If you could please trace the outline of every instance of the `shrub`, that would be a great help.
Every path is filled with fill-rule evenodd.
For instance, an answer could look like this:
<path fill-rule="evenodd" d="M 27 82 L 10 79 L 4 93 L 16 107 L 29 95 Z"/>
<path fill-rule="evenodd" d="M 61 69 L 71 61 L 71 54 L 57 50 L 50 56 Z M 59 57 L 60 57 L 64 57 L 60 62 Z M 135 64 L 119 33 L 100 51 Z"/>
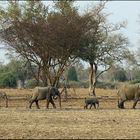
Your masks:
<path fill-rule="evenodd" d="M 0 76 L 0 87 L 16 87 L 17 86 L 16 79 L 16 74 L 11 72 L 7 72 L 5 73 L 1 73 Z"/>
<path fill-rule="evenodd" d="M 70 81 L 78 81 L 77 74 L 76 70 L 74 66 L 73 66 L 69 68 L 67 75 L 67 79 Z"/>
<path fill-rule="evenodd" d="M 33 88 L 37 85 L 37 81 L 34 79 L 30 79 L 25 82 L 25 87 L 28 88 Z"/>
<path fill-rule="evenodd" d="M 127 73 L 123 70 L 119 70 L 115 72 L 114 73 L 114 79 L 121 82 L 124 82 L 128 80 L 126 74 Z"/>
<path fill-rule="evenodd" d="M 113 89 L 115 88 L 116 84 L 111 82 L 103 82 L 99 81 L 101 82 L 98 81 L 96 86 L 97 88 L 101 88 L 106 89 L 106 88 Z"/>
<path fill-rule="evenodd" d="M 130 84 L 135 84 L 140 83 L 140 79 L 136 79 L 132 81 L 131 80 Z"/>
<path fill-rule="evenodd" d="M 81 88 L 79 87 L 84 88 L 88 88 L 89 86 L 89 82 L 87 81 L 70 81 L 67 83 L 67 87 L 68 87 Z M 62 81 L 60 84 L 60 87 L 64 87 L 65 85 L 64 81 L 63 83 Z"/>
<path fill-rule="evenodd" d="M 87 81 L 77 81 L 79 82 L 75 81 L 69 81 L 67 85 L 68 87 L 81 88 L 89 88 L 89 82 Z M 117 83 L 108 82 L 104 82 L 98 81 L 96 85 L 96 88 L 101 88 L 105 89 L 109 88 L 110 89 L 114 89 L 117 85 Z M 60 86 L 63 87 L 65 86 L 65 83 L 61 83 Z"/>

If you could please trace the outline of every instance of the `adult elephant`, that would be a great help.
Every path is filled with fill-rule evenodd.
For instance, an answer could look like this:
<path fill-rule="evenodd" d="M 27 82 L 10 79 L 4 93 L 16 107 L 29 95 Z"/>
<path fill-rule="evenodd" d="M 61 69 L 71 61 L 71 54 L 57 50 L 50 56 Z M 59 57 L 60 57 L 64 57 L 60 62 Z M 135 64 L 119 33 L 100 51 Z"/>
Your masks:
<path fill-rule="evenodd" d="M 118 94 L 119 99 L 118 102 L 118 107 L 120 108 L 124 108 L 124 102 L 128 100 L 133 100 L 134 101 L 133 106 L 132 108 L 135 109 L 137 103 L 140 99 L 139 96 L 140 98 L 140 86 L 139 85 L 135 86 L 137 85 L 125 85 L 121 87 L 117 94 Z"/>
<path fill-rule="evenodd" d="M 47 87 L 35 87 L 35 90 L 34 88 L 33 93 L 31 99 L 29 100 L 30 106 L 29 104 L 29 108 L 31 108 L 33 103 L 35 102 L 36 103 L 36 107 L 39 109 L 40 108 L 38 102 L 40 100 L 45 100 L 45 98 L 47 102 L 46 107 L 47 108 L 49 108 L 49 104 L 50 102 L 53 106 L 53 108 L 56 108 L 56 106 L 53 100 L 53 99 L 57 99 L 58 96 L 59 101 L 59 105 L 61 109 L 61 96 L 59 90 L 57 88 L 50 86 Z"/>

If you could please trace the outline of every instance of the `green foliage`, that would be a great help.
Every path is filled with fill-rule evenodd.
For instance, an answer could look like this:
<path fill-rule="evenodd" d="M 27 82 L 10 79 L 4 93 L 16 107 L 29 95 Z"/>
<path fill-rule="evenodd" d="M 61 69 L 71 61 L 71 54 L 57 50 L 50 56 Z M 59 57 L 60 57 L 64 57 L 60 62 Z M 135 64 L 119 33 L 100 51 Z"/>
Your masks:
<path fill-rule="evenodd" d="M 73 1 L 70 1 L 64 0 L 62 1 L 57 1 L 55 4 L 56 9 L 63 14 L 67 13 L 68 15 L 70 12 L 71 11 L 75 12 L 78 11 L 74 8 L 73 7 Z"/>
<path fill-rule="evenodd" d="M 89 82 L 87 81 L 69 81 L 67 84 L 68 89 L 69 88 L 73 88 L 71 87 L 76 88 L 88 88 L 89 86 Z M 60 87 L 64 88 L 62 87 L 66 86 L 64 82 L 61 82 L 60 85 Z"/>
<path fill-rule="evenodd" d="M 15 87 L 17 86 L 16 82 L 18 81 L 16 80 L 22 80 L 23 83 L 26 79 L 31 78 L 32 78 L 32 74 L 30 69 L 29 68 L 27 64 L 25 67 L 25 62 L 21 60 L 19 60 L 11 59 L 11 60 L 8 64 L 4 65 L 0 65 L 0 86 L 3 87 Z"/>
<path fill-rule="evenodd" d="M 101 88 L 106 89 L 106 88 L 113 89 L 115 88 L 116 84 L 111 82 L 101 82 L 97 81 L 97 85 L 96 86 L 97 88 Z"/>
<path fill-rule="evenodd" d="M 31 79 L 26 81 L 26 86 L 25 84 L 26 88 L 33 88 L 37 85 L 37 81 L 35 79 Z"/>
<path fill-rule="evenodd" d="M 117 70 L 119 71 L 115 71 L 114 74 L 114 78 L 113 79 L 118 81 L 123 82 L 128 80 L 126 74 L 127 73 L 123 70 Z"/>
<path fill-rule="evenodd" d="M 28 88 L 33 88 L 37 86 L 38 86 L 43 86 L 43 84 L 40 80 L 39 85 L 38 84 L 37 80 L 35 79 L 28 79 L 27 81 L 26 79 L 25 87 Z"/>
<path fill-rule="evenodd" d="M 140 79 L 136 79 L 134 80 L 133 80 L 129 83 L 131 84 L 135 84 L 140 83 Z"/>
<path fill-rule="evenodd" d="M 16 82 L 17 76 L 16 72 L 14 72 L 12 68 L 7 65 L 9 64 L 5 65 L 1 65 L 0 68 L 0 87 L 16 87 Z"/>
<path fill-rule="evenodd" d="M 131 77 L 128 79 L 132 79 L 130 80 L 134 79 L 139 80 L 140 78 L 140 70 L 138 66 L 134 66 L 134 68 L 130 70 L 127 70 L 126 68 L 127 74 L 128 72 L 128 77 Z M 133 62 L 133 64 L 134 64 L 134 63 Z"/>
<path fill-rule="evenodd" d="M 87 81 L 70 81 L 69 84 L 70 87 L 81 88 L 88 88 L 89 86 L 89 82 Z"/>
<path fill-rule="evenodd" d="M 20 16 L 21 16 L 21 8 L 20 10 L 18 2 L 14 2 L 10 1 L 9 2 L 10 7 L 9 5 L 7 11 L 8 9 L 8 16 L 12 18 L 16 18 Z"/>
<path fill-rule="evenodd" d="M 0 87 L 16 87 L 17 83 L 16 85 L 16 77 L 15 73 L 9 72 L 5 72 L 7 73 L 0 73 Z"/>
<path fill-rule="evenodd" d="M 67 76 L 67 80 L 70 81 L 78 81 L 77 74 L 76 70 L 74 66 L 73 66 L 69 68 Z"/>
<path fill-rule="evenodd" d="M 25 71 L 26 73 L 26 67 L 22 66 L 24 65 L 24 62 L 22 61 L 20 61 L 13 59 L 5 66 L 8 68 L 8 71 L 12 71 L 14 74 L 15 72 L 15 74 L 18 80 L 19 79 L 24 81 L 26 76 Z"/>
<path fill-rule="evenodd" d="M 89 81 L 69 81 L 67 85 L 68 87 L 73 88 L 71 87 L 78 88 L 88 88 L 89 86 Z M 101 81 L 97 81 L 96 88 L 109 89 L 113 89 L 117 87 L 118 85 L 118 83 L 106 82 Z M 63 83 L 62 82 L 60 86 L 63 87 L 64 87 L 65 84 Z"/>
<path fill-rule="evenodd" d="M 67 85 L 68 87 L 73 88 L 71 87 L 78 88 L 88 88 L 89 86 L 89 81 L 69 81 Z M 97 81 L 96 88 L 109 89 L 113 89 L 117 87 L 118 85 L 118 83 L 106 82 L 101 81 Z M 63 83 L 62 82 L 60 86 L 63 87 L 66 85 Z"/>

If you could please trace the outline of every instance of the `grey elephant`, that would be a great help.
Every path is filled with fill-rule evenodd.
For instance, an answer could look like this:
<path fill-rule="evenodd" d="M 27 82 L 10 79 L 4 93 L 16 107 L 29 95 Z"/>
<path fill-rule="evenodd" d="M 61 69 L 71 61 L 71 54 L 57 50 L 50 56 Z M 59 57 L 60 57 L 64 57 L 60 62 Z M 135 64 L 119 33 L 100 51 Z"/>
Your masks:
<path fill-rule="evenodd" d="M 6 102 L 6 109 L 8 106 L 8 98 L 6 93 L 4 92 L 0 92 L 0 98 L 4 99 Z"/>
<path fill-rule="evenodd" d="M 134 101 L 133 106 L 132 108 L 135 109 L 137 103 L 140 99 L 139 96 L 140 98 L 140 86 L 139 85 L 135 86 L 137 85 L 130 85 L 132 86 L 128 85 L 123 85 L 119 90 L 117 93 L 118 97 L 119 97 L 118 102 L 118 107 L 122 109 L 124 109 L 124 102 L 129 100 L 133 100 Z"/>
<path fill-rule="evenodd" d="M 90 106 L 90 110 L 93 105 L 94 105 L 95 110 L 96 109 L 96 103 L 98 106 L 97 107 L 99 107 L 99 103 L 98 99 L 94 96 L 90 96 L 92 97 L 87 97 L 85 98 L 85 102 L 84 109 L 88 109 L 89 104 Z"/>
<path fill-rule="evenodd" d="M 50 102 L 53 106 L 53 108 L 56 108 L 56 106 L 53 100 L 53 99 L 57 99 L 58 96 L 59 101 L 59 105 L 61 109 L 61 96 L 59 90 L 57 88 L 50 86 L 47 87 L 35 87 L 35 89 L 33 91 L 32 97 L 30 98 L 29 103 L 30 103 L 29 108 L 31 108 L 33 103 L 35 102 L 36 103 L 36 107 L 39 109 L 40 108 L 38 102 L 40 100 L 45 100 L 45 98 L 47 102 L 46 107 L 47 108 L 49 108 L 49 104 Z"/>

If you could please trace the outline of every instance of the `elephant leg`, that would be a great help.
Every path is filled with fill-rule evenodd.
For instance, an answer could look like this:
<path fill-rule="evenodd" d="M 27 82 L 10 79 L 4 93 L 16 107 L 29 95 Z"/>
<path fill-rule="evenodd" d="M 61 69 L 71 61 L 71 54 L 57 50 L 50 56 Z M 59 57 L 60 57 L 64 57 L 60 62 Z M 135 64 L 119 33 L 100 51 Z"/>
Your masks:
<path fill-rule="evenodd" d="M 124 102 L 127 100 L 121 100 L 119 104 L 119 108 L 124 109 Z"/>
<path fill-rule="evenodd" d="M 38 102 L 38 100 L 35 101 L 37 109 L 40 109 Z"/>
<path fill-rule="evenodd" d="M 47 99 L 46 102 L 46 108 L 48 109 L 49 108 L 49 104 L 50 100 Z"/>
<path fill-rule="evenodd" d="M 93 104 L 95 109 L 96 109 L 96 107 L 95 103 Z"/>
<path fill-rule="evenodd" d="M 30 107 L 30 110 L 34 101 L 30 101 L 29 109 Z"/>
<path fill-rule="evenodd" d="M 52 98 L 50 101 L 53 106 L 53 108 L 56 108 L 56 106 Z"/>
<path fill-rule="evenodd" d="M 87 106 L 89 105 L 85 104 L 84 109 L 87 109 Z"/>
<path fill-rule="evenodd" d="M 6 100 L 6 108 L 8 108 L 8 100 Z"/>
<path fill-rule="evenodd" d="M 124 102 L 126 101 L 122 101 L 122 103 L 121 108 L 124 109 Z"/>
<path fill-rule="evenodd" d="M 61 110 L 61 98 L 60 94 L 58 99 L 60 108 Z"/>
<path fill-rule="evenodd" d="M 84 109 L 88 108 L 86 107 L 88 106 L 84 105 Z"/>
<path fill-rule="evenodd" d="M 6 109 L 8 106 L 8 99 L 6 95 L 5 99 L 6 103 Z"/>
<path fill-rule="evenodd" d="M 99 101 L 97 104 L 97 108 L 99 108 Z"/>
<path fill-rule="evenodd" d="M 92 108 L 92 104 L 90 104 L 90 110 Z"/>
<path fill-rule="evenodd" d="M 134 99 L 134 103 L 132 108 L 135 109 L 135 107 L 137 103 L 139 100 L 140 99 L 136 99 L 135 101 Z"/>

